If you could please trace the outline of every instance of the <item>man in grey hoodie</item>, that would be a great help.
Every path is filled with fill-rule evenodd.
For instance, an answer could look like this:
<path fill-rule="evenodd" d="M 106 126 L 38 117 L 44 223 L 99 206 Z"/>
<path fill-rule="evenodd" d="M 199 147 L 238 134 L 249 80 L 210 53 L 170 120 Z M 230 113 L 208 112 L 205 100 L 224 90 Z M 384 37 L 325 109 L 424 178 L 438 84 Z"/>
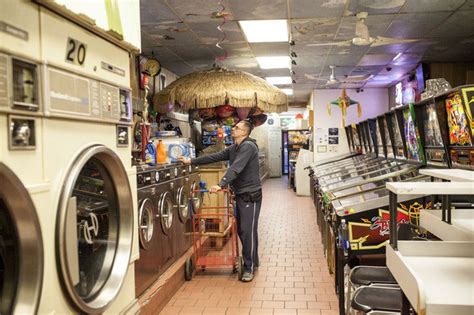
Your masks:
<path fill-rule="evenodd" d="M 245 282 L 249 282 L 253 280 L 253 274 L 255 270 L 259 266 L 258 249 L 258 221 L 262 200 L 262 194 L 260 177 L 259 172 L 258 147 L 255 140 L 249 137 L 253 127 L 251 123 L 247 121 L 241 121 L 232 128 L 232 136 L 236 143 L 217 153 L 190 159 L 182 157 L 179 160 L 185 164 L 191 164 L 198 165 L 229 160 L 230 166 L 218 184 L 210 187 L 209 191 L 213 194 L 229 184 L 235 193 L 236 207 L 236 216 L 238 233 L 242 244 L 242 254 L 244 261 L 244 272 L 241 280 Z"/>

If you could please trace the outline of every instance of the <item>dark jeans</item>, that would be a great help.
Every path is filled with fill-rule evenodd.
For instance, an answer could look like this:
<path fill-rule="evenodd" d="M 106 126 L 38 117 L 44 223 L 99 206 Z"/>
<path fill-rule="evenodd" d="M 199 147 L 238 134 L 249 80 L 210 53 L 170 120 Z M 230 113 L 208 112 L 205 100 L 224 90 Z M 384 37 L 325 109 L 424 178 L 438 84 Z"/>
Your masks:
<path fill-rule="evenodd" d="M 262 200 L 261 191 L 253 193 L 236 195 L 236 211 L 237 229 L 239 237 L 242 243 L 242 254 L 244 261 L 244 271 L 253 272 L 255 268 L 259 266 L 258 247 L 258 222 Z"/>

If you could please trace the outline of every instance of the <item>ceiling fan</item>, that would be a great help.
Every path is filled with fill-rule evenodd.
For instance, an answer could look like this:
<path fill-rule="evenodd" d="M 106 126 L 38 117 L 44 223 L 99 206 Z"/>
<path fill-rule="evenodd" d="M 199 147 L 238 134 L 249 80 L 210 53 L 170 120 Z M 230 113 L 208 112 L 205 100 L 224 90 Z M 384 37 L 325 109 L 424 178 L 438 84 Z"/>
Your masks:
<path fill-rule="evenodd" d="M 324 81 L 326 81 L 326 83 L 322 86 L 330 86 L 338 84 L 349 83 L 358 83 L 366 81 L 372 78 L 374 76 L 370 74 L 369 73 L 360 75 L 352 76 L 345 76 L 345 80 L 340 80 L 336 78 L 335 74 L 335 70 L 336 66 L 332 65 L 328 66 L 331 70 L 331 75 L 330 75 L 328 80 L 317 78 L 311 75 L 305 75 L 308 79 Z"/>
<path fill-rule="evenodd" d="M 375 47 L 384 45 L 399 44 L 420 41 L 420 39 L 405 39 L 382 37 L 383 36 L 370 37 L 369 31 L 365 21 L 368 16 L 368 12 L 361 12 L 356 15 L 358 20 L 356 23 L 355 37 L 350 40 L 339 42 L 320 43 L 310 44 L 306 46 L 348 46 L 352 45 L 361 46 L 368 46 Z"/>

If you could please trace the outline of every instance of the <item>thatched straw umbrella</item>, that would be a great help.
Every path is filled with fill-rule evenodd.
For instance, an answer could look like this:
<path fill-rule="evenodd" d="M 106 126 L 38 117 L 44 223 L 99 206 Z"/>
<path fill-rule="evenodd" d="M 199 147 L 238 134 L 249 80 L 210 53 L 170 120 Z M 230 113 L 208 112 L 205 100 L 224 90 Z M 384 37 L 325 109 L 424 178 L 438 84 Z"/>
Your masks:
<path fill-rule="evenodd" d="M 267 112 L 282 112 L 287 110 L 287 96 L 279 89 L 271 85 L 263 79 L 246 72 L 228 70 L 224 68 L 214 68 L 209 70 L 195 72 L 184 76 L 173 82 L 164 89 L 155 95 L 153 101 L 155 109 L 177 104 L 186 109 L 190 109 L 209 108 L 225 104 L 229 104 L 235 107 L 252 107 L 257 106 Z"/>

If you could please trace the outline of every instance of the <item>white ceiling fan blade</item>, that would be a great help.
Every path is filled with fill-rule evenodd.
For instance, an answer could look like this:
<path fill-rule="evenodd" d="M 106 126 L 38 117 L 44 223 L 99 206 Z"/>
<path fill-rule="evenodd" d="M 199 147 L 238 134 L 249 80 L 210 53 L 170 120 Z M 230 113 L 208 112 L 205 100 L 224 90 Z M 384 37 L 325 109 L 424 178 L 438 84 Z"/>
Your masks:
<path fill-rule="evenodd" d="M 350 40 L 346 41 L 340 42 L 332 42 L 326 43 L 328 42 L 322 43 L 317 43 L 305 45 L 311 47 L 328 46 L 340 46 L 338 47 L 346 46 L 350 46 L 352 41 Z"/>
<path fill-rule="evenodd" d="M 420 39 L 404 39 L 392 38 L 377 36 L 374 41 L 371 45 L 373 47 L 381 46 L 385 45 L 398 44 L 408 43 L 413 42 L 420 41 Z"/>

